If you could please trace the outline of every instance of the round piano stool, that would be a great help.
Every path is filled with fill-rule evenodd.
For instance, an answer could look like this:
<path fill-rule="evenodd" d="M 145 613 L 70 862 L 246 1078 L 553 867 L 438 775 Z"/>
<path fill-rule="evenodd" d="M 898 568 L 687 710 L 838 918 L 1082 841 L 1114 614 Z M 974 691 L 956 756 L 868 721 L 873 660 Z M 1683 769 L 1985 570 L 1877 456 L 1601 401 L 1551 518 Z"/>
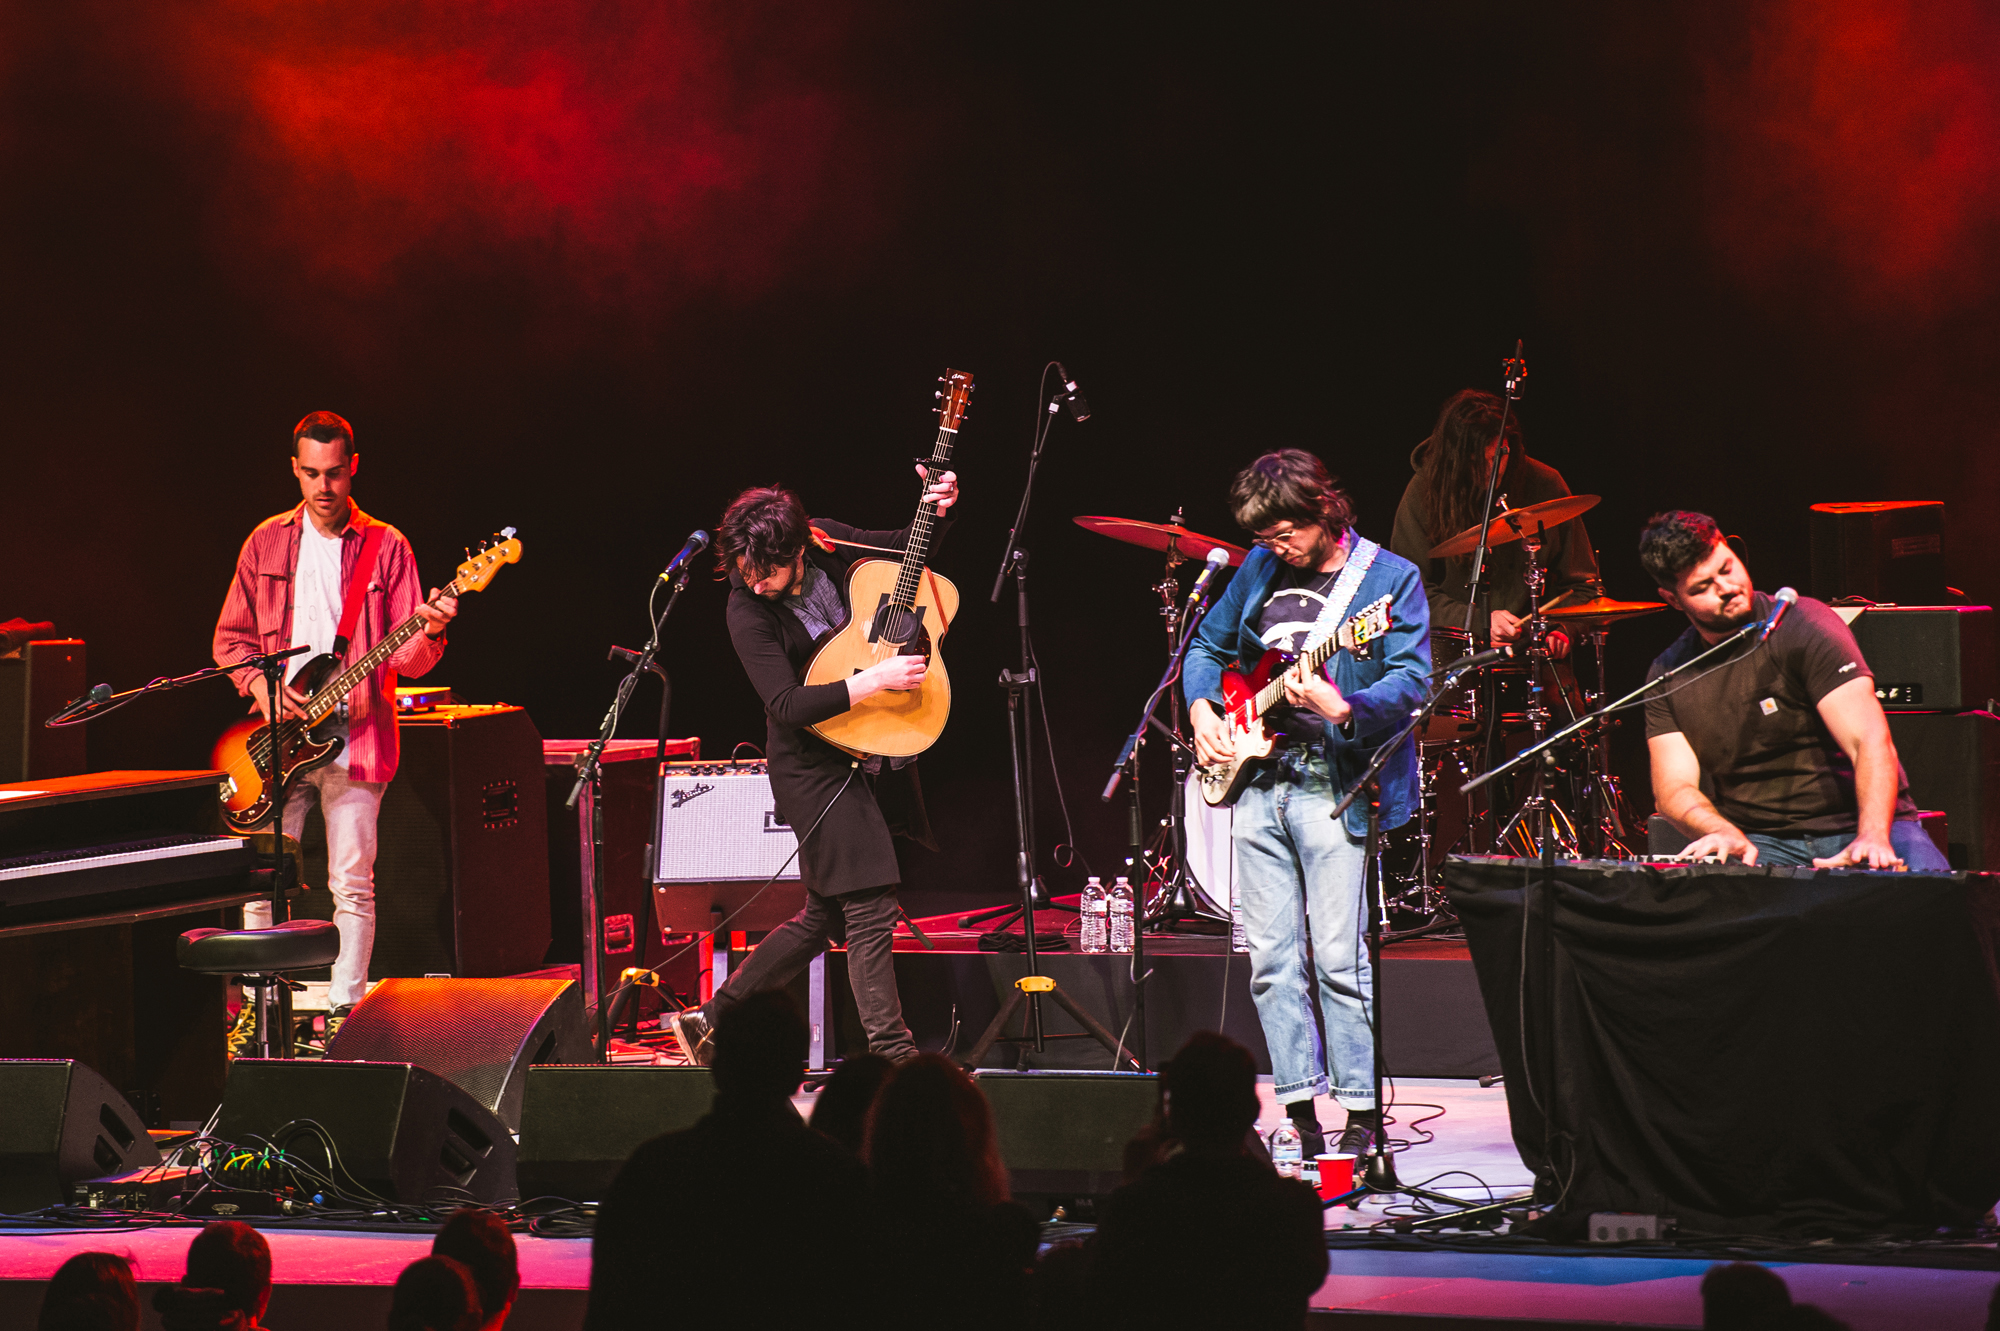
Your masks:
<path fill-rule="evenodd" d="M 340 941 L 336 927 L 330 920 L 298 919 L 264 928 L 231 930 L 197 929 L 180 934 L 177 947 L 179 966 L 193 971 L 230 976 L 255 993 L 257 1031 L 249 1052 L 263 1058 L 292 1058 L 291 994 L 297 986 L 286 975 L 330 966 L 339 955 Z"/>

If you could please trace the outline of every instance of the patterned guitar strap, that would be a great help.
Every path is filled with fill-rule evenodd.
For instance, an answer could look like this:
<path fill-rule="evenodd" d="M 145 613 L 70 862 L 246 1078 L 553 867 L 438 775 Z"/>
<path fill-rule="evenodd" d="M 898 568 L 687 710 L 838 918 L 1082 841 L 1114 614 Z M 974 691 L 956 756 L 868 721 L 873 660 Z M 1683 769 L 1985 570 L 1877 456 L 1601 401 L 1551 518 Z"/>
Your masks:
<path fill-rule="evenodd" d="M 1322 611 L 1315 621 L 1302 651 L 1309 651 L 1337 632 L 1367 572 L 1380 548 L 1377 544 L 1356 534 L 1346 562 L 1326 597 Z"/>

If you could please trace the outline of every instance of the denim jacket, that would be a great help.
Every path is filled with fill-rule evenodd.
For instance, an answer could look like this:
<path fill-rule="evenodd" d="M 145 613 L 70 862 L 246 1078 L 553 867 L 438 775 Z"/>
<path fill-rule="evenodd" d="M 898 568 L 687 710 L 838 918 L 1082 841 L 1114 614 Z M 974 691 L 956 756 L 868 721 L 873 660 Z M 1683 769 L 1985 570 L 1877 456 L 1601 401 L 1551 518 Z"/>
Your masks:
<path fill-rule="evenodd" d="M 1409 561 L 1384 549 L 1377 553 L 1349 607 L 1350 615 L 1385 595 L 1392 596 L 1391 627 L 1368 660 L 1358 660 L 1346 651 L 1335 651 L 1324 670 L 1354 710 L 1348 725 L 1325 727 L 1331 779 L 1343 795 L 1358 779 L 1378 746 L 1401 729 L 1426 696 L 1431 668 L 1428 603 L 1420 571 Z M 1182 687 L 1189 703 L 1204 697 L 1221 709 L 1221 674 L 1226 665 L 1252 669 L 1265 650 L 1256 627 L 1259 615 L 1285 565 L 1262 547 L 1253 549 L 1206 616 L 1187 654 Z M 1381 827 L 1386 830 L 1401 826 L 1416 813 L 1418 790 L 1415 739 L 1387 763 L 1381 774 Z M 1346 814 L 1347 829 L 1358 838 L 1366 832 L 1366 809 L 1358 800 Z"/>

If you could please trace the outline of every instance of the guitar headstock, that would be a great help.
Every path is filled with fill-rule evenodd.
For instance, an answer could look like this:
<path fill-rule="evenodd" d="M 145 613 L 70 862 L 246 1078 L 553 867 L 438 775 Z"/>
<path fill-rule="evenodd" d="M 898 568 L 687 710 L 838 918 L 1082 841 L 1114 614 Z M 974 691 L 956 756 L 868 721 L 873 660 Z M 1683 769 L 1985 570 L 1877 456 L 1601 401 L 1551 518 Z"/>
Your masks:
<path fill-rule="evenodd" d="M 1393 597 L 1385 595 L 1362 609 L 1343 624 L 1338 634 L 1339 644 L 1359 657 L 1364 658 L 1371 654 L 1367 645 L 1386 635 L 1392 626 Z"/>
<path fill-rule="evenodd" d="M 946 385 L 935 393 L 940 403 L 934 410 L 939 417 L 940 429 L 955 432 L 960 426 L 969 408 L 969 399 L 974 386 L 971 373 L 948 369 L 938 382 Z"/>
<path fill-rule="evenodd" d="M 522 543 L 515 535 L 515 528 L 507 527 L 494 535 L 476 552 L 468 551 L 466 560 L 458 566 L 453 586 L 456 593 L 484 590 L 503 564 L 517 563 L 522 553 Z"/>

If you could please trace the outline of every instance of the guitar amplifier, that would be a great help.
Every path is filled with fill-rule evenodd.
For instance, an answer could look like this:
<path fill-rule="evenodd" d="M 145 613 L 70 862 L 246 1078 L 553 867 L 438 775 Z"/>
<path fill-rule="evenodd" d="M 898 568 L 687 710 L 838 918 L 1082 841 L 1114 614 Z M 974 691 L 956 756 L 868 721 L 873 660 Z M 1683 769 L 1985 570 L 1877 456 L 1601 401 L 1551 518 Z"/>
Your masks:
<path fill-rule="evenodd" d="M 763 881 L 777 874 L 780 881 L 798 879 L 797 834 L 776 810 L 766 763 L 668 762 L 662 770 L 655 882 L 698 882 Z"/>
<path fill-rule="evenodd" d="M 1854 617 L 1849 626 L 1875 680 L 1877 695 L 1886 711 L 1956 711 L 1981 709 L 2000 689 L 2000 680 L 1996 680 L 1996 646 L 1993 609 L 1985 606 L 1888 606 L 1867 608 Z"/>
<path fill-rule="evenodd" d="M 669 762 L 662 767 L 653 891 L 657 924 L 663 933 L 707 929 L 726 918 L 730 930 L 770 930 L 792 917 L 804 905 L 796 833 L 775 808 L 766 763 Z"/>

